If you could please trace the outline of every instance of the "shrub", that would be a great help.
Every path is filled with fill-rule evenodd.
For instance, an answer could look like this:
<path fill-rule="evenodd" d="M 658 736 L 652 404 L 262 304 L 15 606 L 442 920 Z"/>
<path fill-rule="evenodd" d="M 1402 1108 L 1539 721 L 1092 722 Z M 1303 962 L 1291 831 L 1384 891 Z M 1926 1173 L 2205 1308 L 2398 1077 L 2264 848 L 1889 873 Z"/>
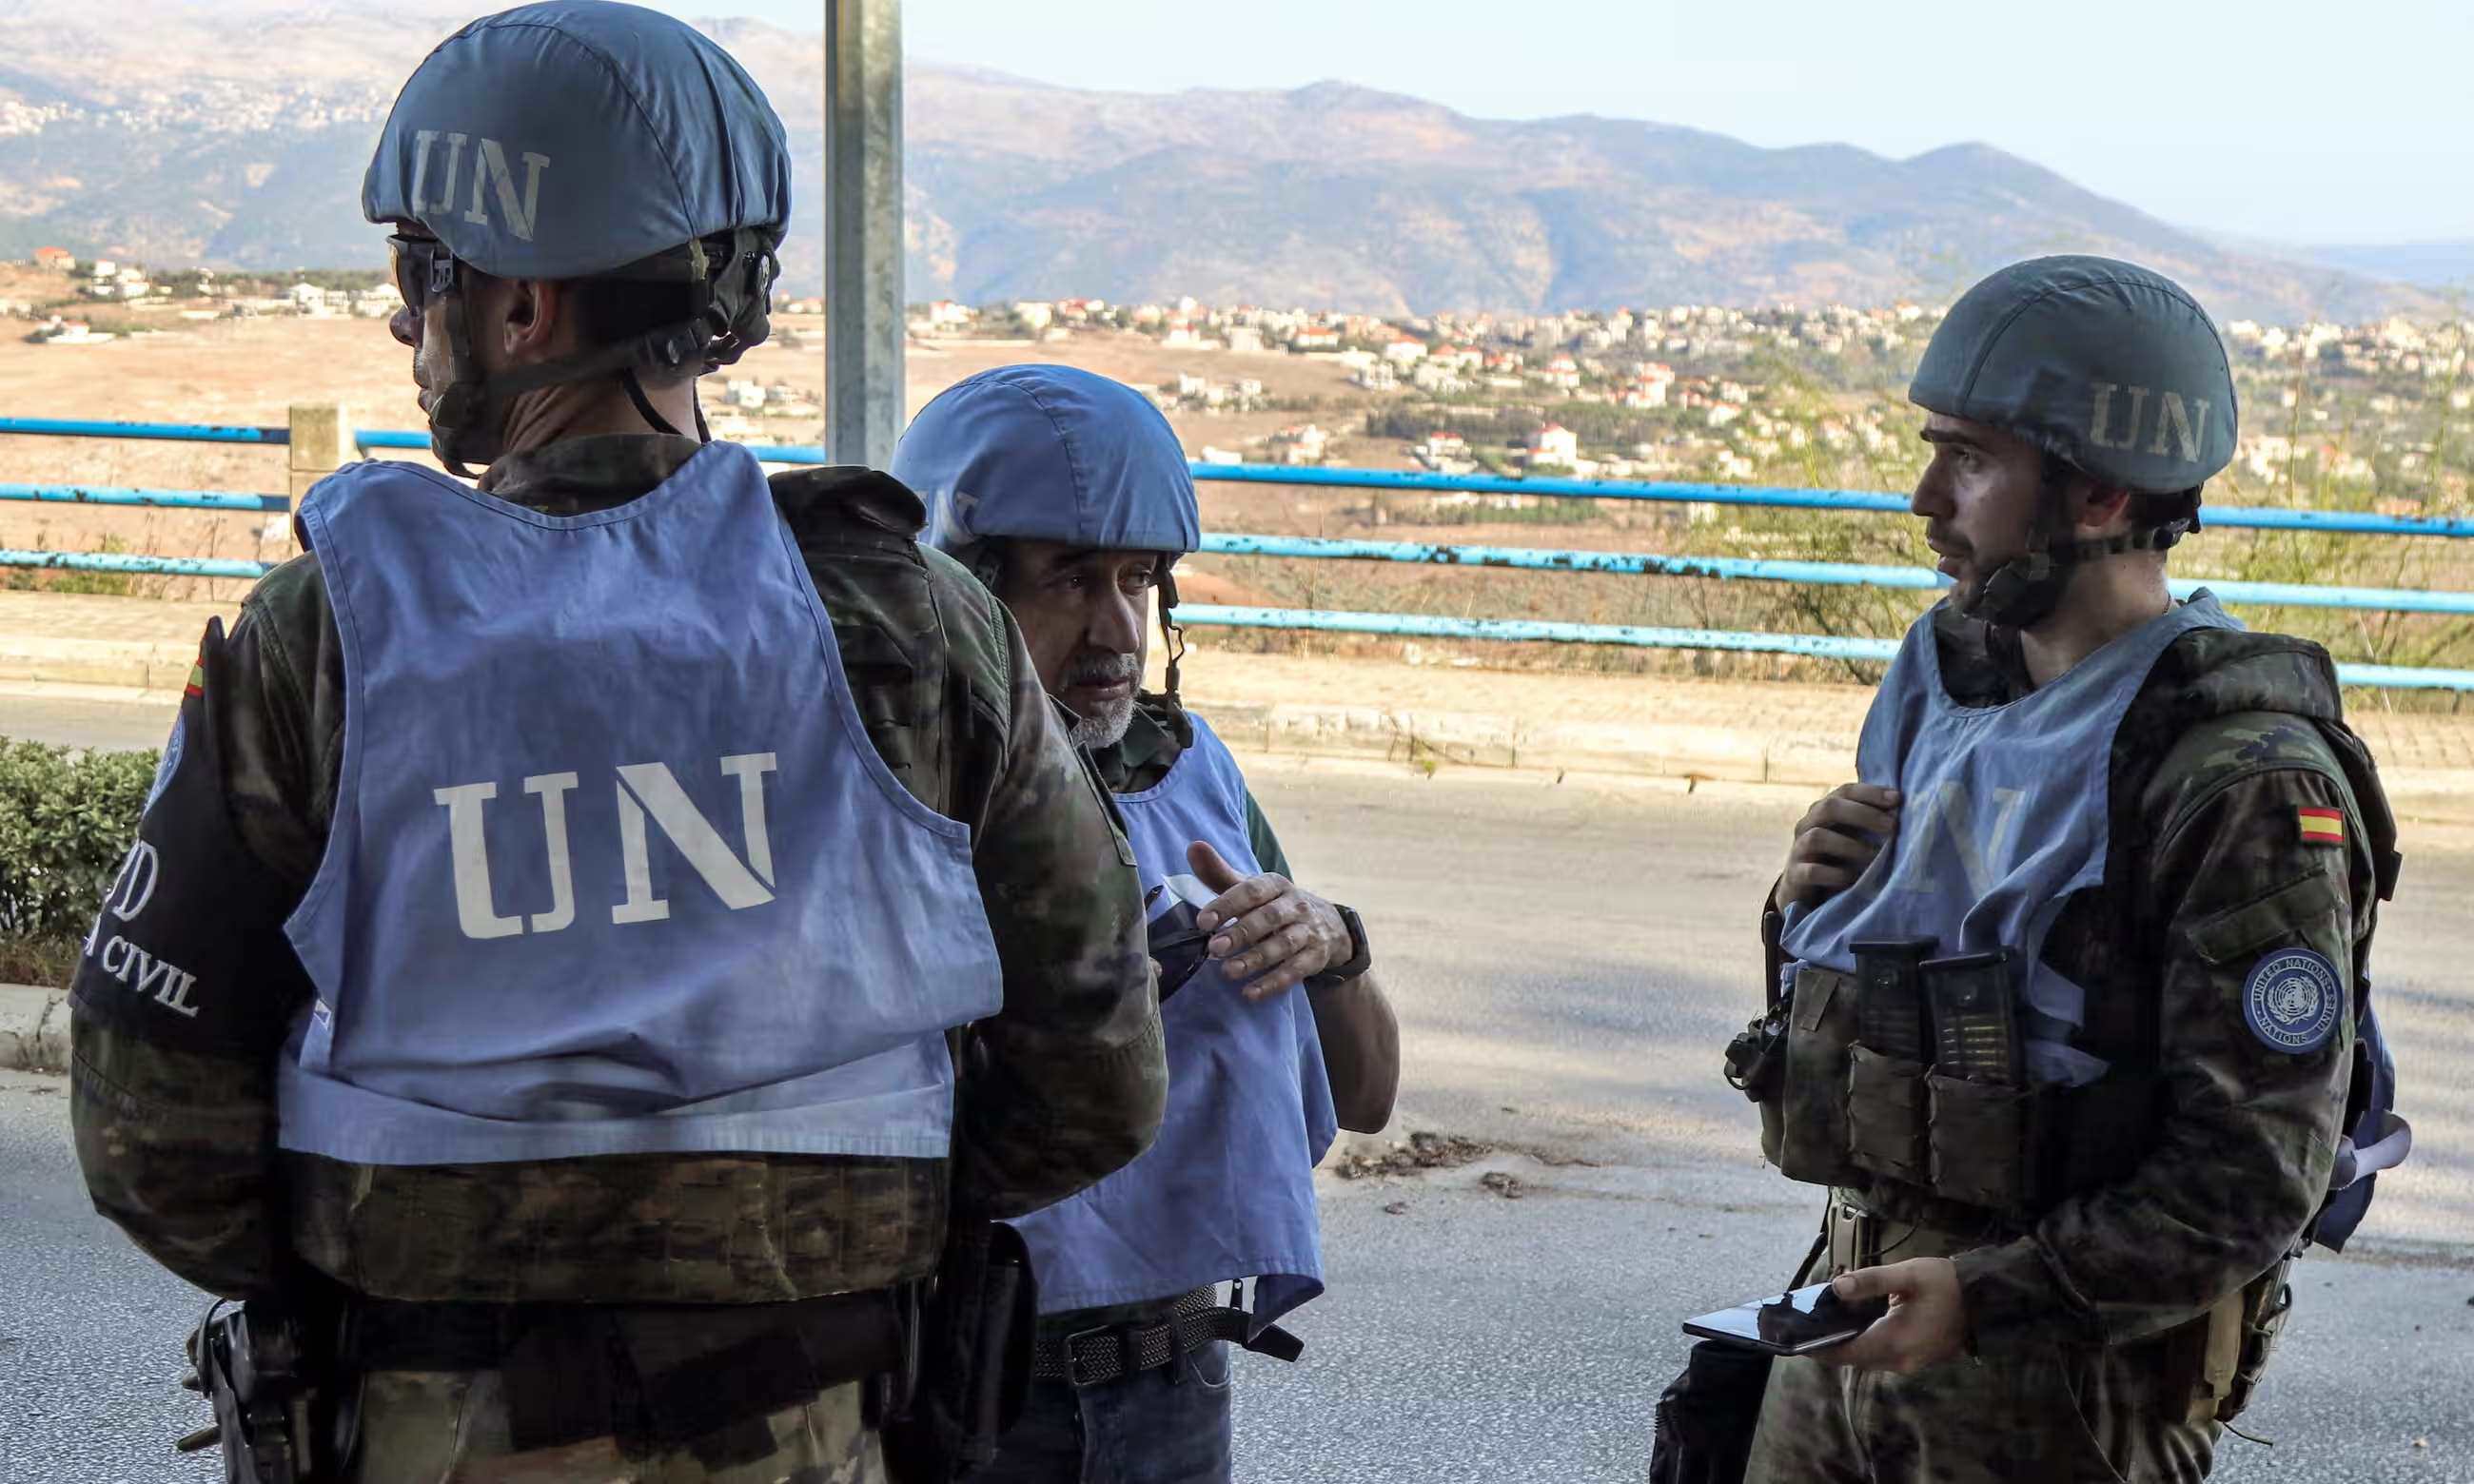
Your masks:
<path fill-rule="evenodd" d="M 158 755 L 155 751 L 83 752 L 36 743 L 0 739 L 0 935 L 38 943 L 73 943 L 86 929 L 134 835 Z"/>

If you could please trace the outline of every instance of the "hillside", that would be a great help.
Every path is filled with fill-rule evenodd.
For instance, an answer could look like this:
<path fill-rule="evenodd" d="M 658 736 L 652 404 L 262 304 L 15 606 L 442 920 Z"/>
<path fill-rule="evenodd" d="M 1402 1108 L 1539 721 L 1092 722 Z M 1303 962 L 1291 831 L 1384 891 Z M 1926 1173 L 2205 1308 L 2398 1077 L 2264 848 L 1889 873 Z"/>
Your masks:
<path fill-rule="evenodd" d="M 2424 292 L 2330 265 L 2289 262 L 2224 247 L 2082 189 L 2025 159 L 1966 143 L 1898 161 L 1841 145 L 1769 150 L 1688 128 L 1590 117 L 1484 121 L 1419 100 L 1332 83 L 1284 92 L 1092 93 L 977 70 L 914 64 L 907 85 L 911 298 L 1201 298 L 1408 314 L 1444 308 L 1519 311 L 1637 303 L 1943 299 L 1999 262 L 2042 251 L 2089 251 L 2136 257 L 2185 279 L 2223 317 L 2353 319 L 2434 304 Z M 0 0 L 0 256 L 46 243 L 155 263 L 270 268 L 365 265 L 380 251 L 356 210 L 359 178 L 395 86 L 471 6 L 429 0 L 304 6 L 264 0 L 184 7 L 157 0 L 91 0 L 75 8 Z M 749 21 L 710 23 L 769 91 L 792 133 L 804 220 L 784 253 L 790 286 L 818 287 L 821 76 L 816 42 Z"/>

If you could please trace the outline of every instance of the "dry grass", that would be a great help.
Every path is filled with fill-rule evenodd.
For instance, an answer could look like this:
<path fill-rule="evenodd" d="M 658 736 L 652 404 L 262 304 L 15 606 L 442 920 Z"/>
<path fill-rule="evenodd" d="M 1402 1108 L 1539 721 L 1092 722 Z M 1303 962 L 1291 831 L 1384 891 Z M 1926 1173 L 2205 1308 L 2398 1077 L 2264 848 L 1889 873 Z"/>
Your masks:
<path fill-rule="evenodd" d="M 174 335 L 76 349 L 0 341 L 0 411 L 18 415 L 279 424 L 292 402 L 341 399 L 361 427 L 419 427 L 404 351 L 376 321 L 267 319 L 199 323 L 166 319 Z M 1196 601 L 1619 624 L 1894 636 L 1925 604 L 1922 592 L 1396 564 L 1195 558 L 1186 593 Z M 1860 514 L 1695 508 L 1625 501 L 1564 502 L 1498 516 L 1449 508 L 1419 495 L 1301 487 L 1205 485 L 1205 527 L 1225 531 L 1911 564 L 1927 561 L 1915 521 Z M 1187 371 L 1220 381 L 1257 376 L 1271 396 L 1312 403 L 1314 411 L 1173 418 L 1189 449 L 1236 444 L 1307 419 L 1336 432 L 1357 427 L 1372 399 L 1329 363 L 1164 348 L 1145 336 L 1094 334 L 1060 343 L 913 347 L 907 401 L 913 411 L 945 386 L 988 366 L 1062 359 L 1140 386 L 1159 385 Z M 2298 533 L 2209 531 L 2175 553 L 2175 571 L 2194 577 L 2474 590 L 2474 552 L 2452 540 L 2341 539 Z M 1833 680 L 1869 680 L 1875 666 L 1770 657 L 1554 645 L 1514 645 L 1233 631 L 1216 636 L 1227 648 L 1400 655 L 1521 668 Z M 281 516 L 0 502 L 0 545 L 280 560 L 294 549 Z M 280 492 L 286 476 L 281 449 L 15 437 L 0 443 L 0 479 Z M 2474 620 L 2292 608 L 2249 610 L 2249 618 L 2319 639 L 2344 659 L 2419 665 L 2474 666 Z M 1899 491 L 1913 480 L 1915 449 L 1901 445 L 1872 456 L 1806 450 L 1769 471 L 1774 482 Z M 823 390 L 819 323 L 784 319 L 781 336 L 731 373 Z M 127 583 L 140 596 L 237 598 L 243 583 L 140 577 Z M 2248 503 L 2343 504 L 2343 491 L 2227 487 L 2219 498 Z M 1407 463 L 1399 443 L 1358 440 L 1341 444 L 1343 457 L 1395 468 Z M 817 440 L 815 424 L 780 423 L 777 438 Z"/>

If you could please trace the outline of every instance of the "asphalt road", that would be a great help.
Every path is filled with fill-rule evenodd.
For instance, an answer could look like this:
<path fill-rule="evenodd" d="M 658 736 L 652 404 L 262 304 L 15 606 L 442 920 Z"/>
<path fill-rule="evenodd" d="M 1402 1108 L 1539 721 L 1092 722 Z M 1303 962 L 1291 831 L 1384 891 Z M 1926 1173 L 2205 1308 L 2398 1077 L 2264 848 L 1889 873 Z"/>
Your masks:
<path fill-rule="evenodd" d="M 1802 799 L 1783 791 L 1706 785 L 1698 791 L 1446 769 L 1437 777 L 1341 762 L 1248 759 L 1258 793 L 1308 884 L 1361 907 L 1403 1022 L 1406 1074 L 1394 1137 L 1420 1129 L 1478 1139 L 1493 1151 L 1464 1167 L 1324 1185 L 1328 1295 L 1295 1319 L 1308 1356 L 1296 1367 L 1248 1358 L 1239 1369 L 1239 1476 L 1245 1480 L 1637 1480 L 1643 1472 L 1651 1400 L 1682 1362 L 1678 1319 L 1779 1285 L 1807 1244 L 1817 1204 L 1758 1161 L 1750 1109 L 1714 1077 L 1715 1050 L 1747 1017 L 1758 972 L 1754 909 Z M 2421 1143 L 2413 1166 L 2386 1178 L 2369 1228 L 2344 1257 L 2314 1256 L 2297 1272 L 2298 1309 L 2246 1428 L 2273 1448 L 2225 1438 L 2216 1477 L 2239 1481 L 2474 1480 L 2474 1001 L 2458 943 L 2474 891 L 2474 829 L 2408 823 L 2406 887 L 2381 931 L 2380 991 Z M 168 1440 L 204 1421 L 203 1406 L 176 1388 L 179 1337 L 204 1298 L 153 1267 L 85 1207 L 66 1133 L 62 1082 L 0 1076 L 0 1471 L 12 1480 L 209 1479 L 207 1466 L 173 1460 Z M 8 732 L 45 725 L 22 697 L 0 697 Z M 108 740 L 64 714 L 50 732 L 61 740 Z"/>

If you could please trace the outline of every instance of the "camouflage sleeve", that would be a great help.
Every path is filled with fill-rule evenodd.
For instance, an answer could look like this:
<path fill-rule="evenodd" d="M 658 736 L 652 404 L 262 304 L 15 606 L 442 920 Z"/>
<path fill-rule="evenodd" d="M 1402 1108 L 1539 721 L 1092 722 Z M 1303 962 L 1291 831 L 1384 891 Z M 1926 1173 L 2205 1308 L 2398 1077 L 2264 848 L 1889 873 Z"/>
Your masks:
<path fill-rule="evenodd" d="M 72 1124 L 77 1151 L 93 1205 L 166 1268 L 198 1286 L 233 1298 L 270 1289 L 280 1267 L 273 1073 L 277 1052 L 307 987 L 281 933 L 298 894 L 246 845 L 234 817 L 235 733 L 250 730 L 238 717 L 263 704 L 258 628 L 245 616 L 229 639 L 211 623 L 131 851 L 88 935 L 72 987 Z"/>
<path fill-rule="evenodd" d="M 2325 1194 L 2345 1103 L 2354 1032 L 2354 941 L 2361 910 L 2342 828 L 2334 841 L 2312 829 L 2310 810 L 2351 812 L 2336 778 L 2306 761 L 2249 764 L 2220 787 L 2186 791 L 2193 801 L 2166 822 L 2140 879 L 2157 896 L 2159 1029 L 2166 1109 L 2145 1161 L 2127 1180 L 2061 1203 L 2025 1237 L 1957 1257 L 1972 1338 L 1980 1352 L 2061 1339 L 2105 1344 L 2145 1338 L 2190 1320 L 2276 1264 L 2295 1244 Z"/>
<path fill-rule="evenodd" d="M 1005 974 L 1005 1010 L 976 1028 L 955 1149 L 957 1202 L 995 1217 L 1021 1214 L 1062 1199 L 1133 1160 L 1154 1137 L 1166 1099 L 1167 1071 L 1133 856 L 1103 788 L 1066 734 L 1009 617 L 991 601 L 988 621 L 1005 659 L 1011 700 L 1003 752 L 974 835 L 977 878 Z"/>

